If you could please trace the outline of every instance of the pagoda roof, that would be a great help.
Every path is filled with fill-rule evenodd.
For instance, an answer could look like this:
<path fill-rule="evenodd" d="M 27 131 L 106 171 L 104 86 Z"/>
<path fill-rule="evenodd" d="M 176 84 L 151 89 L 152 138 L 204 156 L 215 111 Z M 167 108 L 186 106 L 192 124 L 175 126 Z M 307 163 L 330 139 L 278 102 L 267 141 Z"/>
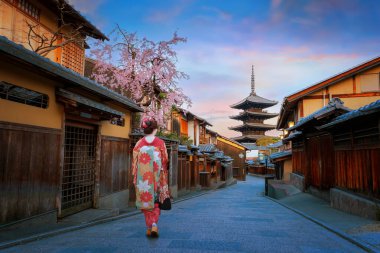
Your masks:
<path fill-rule="evenodd" d="M 257 142 L 255 141 L 257 140 L 265 136 L 266 135 L 242 135 L 244 136 L 240 136 L 232 138 L 230 138 L 238 142 L 246 144 L 249 143 Z"/>
<path fill-rule="evenodd" d="M 252 117 L 265 118 L 267 119 L 275 117 L 279 115 L 278 113 L 259 112 L 244 111 L 237 115 L 231 116 L 230 117 L 231 119 L 242 120 L 245 118 Z"/>
<path fill-rule="evenodd" d="M 259 96 L 255 93 L 251 93 L 250 96 L 249 96 L 237 103 L 230 106 L 232 108 L 239 109 L 243 109 L 249 107 L 258 107 L 260 104 L 260 107 L 264 108 L 272 106 L 277 104 L 279 102 L 271 100 Z"/>
<path fill-rule="evenodd" d="M 274 125 L 259 123 L 245 123 L 242 125 L 237 126 L 233 127 L 230 127 L 229 129 L 237 131 L 241 131 L 245 129 L 264 129 L 269 130 L 274 129 L 277 127 Z"/>

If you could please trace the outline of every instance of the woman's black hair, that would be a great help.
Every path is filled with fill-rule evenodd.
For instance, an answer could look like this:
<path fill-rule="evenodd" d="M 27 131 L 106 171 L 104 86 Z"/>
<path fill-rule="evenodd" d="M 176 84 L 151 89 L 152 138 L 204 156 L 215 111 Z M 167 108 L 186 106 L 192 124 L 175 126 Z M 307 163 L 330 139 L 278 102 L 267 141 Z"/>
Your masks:
<path fill-rule="evenodd" d="M 152 118 L 149 119 L 144 121 L 146 125 L 146 126 L 147 127 L 143 128 L 144 134 L 151 134 L 154 130 L 158 128 L 158 125 L 156 120 Z"/>

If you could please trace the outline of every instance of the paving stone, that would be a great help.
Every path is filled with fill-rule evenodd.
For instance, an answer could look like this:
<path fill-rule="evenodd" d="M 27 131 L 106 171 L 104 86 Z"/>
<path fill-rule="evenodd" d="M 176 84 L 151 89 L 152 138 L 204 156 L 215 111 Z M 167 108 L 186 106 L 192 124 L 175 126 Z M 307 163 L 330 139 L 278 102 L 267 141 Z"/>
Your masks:
<path fill-rule="evenodd" d="M 293 253 L 345 252 L 349 253 L 364 252 L 363 250 L 312 222 L 261 195 L 264 188 L 264 179 L 247 176 L 247 181 L 225 188 L 191 199 L 174 204 L 171 211 L 163 212 L 158 223 L 160 236 L 156 239 L 146 237 L 144 218 L 142 214 L 129 217 L 36 241 L 4 250 L 4 253 L 28 252 L 32 253 L 51 252 L 55 253 L 114 252 L 118 253 L 131 252 L 179 252 L 183 253 L 206 252 L 235 252 L 264 253 L 268 252 Z"/>

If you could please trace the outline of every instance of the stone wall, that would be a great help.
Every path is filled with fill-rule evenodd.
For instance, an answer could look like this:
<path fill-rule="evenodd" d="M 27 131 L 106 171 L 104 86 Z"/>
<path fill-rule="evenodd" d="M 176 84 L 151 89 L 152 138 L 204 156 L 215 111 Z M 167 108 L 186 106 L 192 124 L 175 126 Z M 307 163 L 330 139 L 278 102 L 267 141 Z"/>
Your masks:
<path fill-rule="evenodd" d="M 371 219 L 375 220 L 380 218 L 379 214 L 380 202 L 376 206 L 375 202 L 370 201 L 366 199 L 353 194 L 351 194 L 335 188 L 331 188 L 330 191 L 331 206 L 337 209 L 360 216 Z"/>
<path fill-rule="evenodd" d="M 303 176 L 302 176 L 294 173 L 290 173 L 290 183 L 300 190 L 300 191 L 304 192 L 305 190 L 305 180 Z"/>

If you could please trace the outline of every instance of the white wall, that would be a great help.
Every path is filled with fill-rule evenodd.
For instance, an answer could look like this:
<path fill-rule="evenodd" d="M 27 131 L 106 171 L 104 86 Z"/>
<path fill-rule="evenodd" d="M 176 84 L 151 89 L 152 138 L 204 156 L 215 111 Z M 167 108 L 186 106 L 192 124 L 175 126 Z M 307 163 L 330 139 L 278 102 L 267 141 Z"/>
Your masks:
<path fill-rule="evenodd" d="M 189 138 L 193 140 L 193 144 L 195 144 L 194 131 L 194 121 L 190 120 L 192 121 L 188 121 L 188 134 Z"/>

